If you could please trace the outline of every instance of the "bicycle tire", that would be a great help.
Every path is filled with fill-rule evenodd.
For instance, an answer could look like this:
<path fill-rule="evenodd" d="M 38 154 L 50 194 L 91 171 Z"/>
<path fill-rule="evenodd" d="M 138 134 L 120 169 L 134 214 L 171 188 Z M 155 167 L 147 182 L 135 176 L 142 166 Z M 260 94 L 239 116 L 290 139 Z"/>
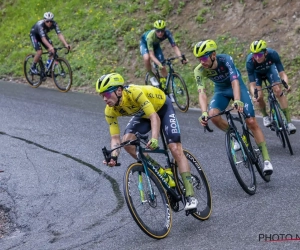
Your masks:
<path fill-rule="evenodd" d="M 287 125 L 286 119 L 283 112 L 280 107 L 278 103 L 276 101 L 274 104 L 274 109 L 276 113 L 278 121 L 278 123 L 281 128 L 282 133 L 284 137 L 286 143 L 288 147 L 290 154 L 293 155 L 293 150 L 291 146 L 290 141 L 288 136 Z M 284 123 L 283 117 L 284 116 L 285 121 Z"/>
<path fill-rule="evenodd" d="M 174 72 L 171 77 L 171 87 L 175 102 L 179 110 L 184 113 L 188 111 L 189 107 L 189 95 L 186 84 L 183 78 L 178 73 Z"/>
<path fill-rule="evenodd" d="M 255 194 L 256 190 L 256 180 L 254 171 L 252 163 L 249 154 L 248 149 L 242 140 L 243 139 L 237 140 L 235 132 L 232 128 L 226 132 L 225 142 L 227 154 L 229 161 L 235 176 L 238 182 L 244 191 L 250 195 Z M 233 147 L 235 139 L 240 145 L 240 149 L 236 151 Z"/>
<path fill-rule="evenodd" d="M 143 165 L 140 163 L 132 163 L 127 169 L 124 175 L 123 189 L 126 202 L 130 212 L 134 220 L 143 232 L 152 238 L 159 239 L 165 238 L 170 232 L 172 224 L 172 215 L 168 198 L 166 193 L 160 181 L 151 169 L 148 169 L 149 176 L 152 188 L 154 189 L 155 196 L 155 200 L 151 201 L 149 197 L 149 186 Z M 141 202 L 141 197 L 140 192 L 144 190 L 144 196 L 148 195 L 147 199 Z M 143 182 L 139 183 L 139 174 L 141 174 Z"/>
<path fill-rule="evenodd" d="M 198 200 L 197 211 L 191 214 L 195 218 L 203 221 L 209 219 L 212 211 L 212 198 L 211 193 L 210 186 L 204 171 L 199 161 L 188 151 L 184 149 L 183 152 L 187 159 L 189 163 L 191 171 L 192 179 L 194 190 L 194 197 Z M 177 164 L 174 161 L 173 168 L 174 178 L 178 192 L 184 196 L 185 194 L 185 189 L 179 171 Z"/>
<path fill-rule="evenodd" d="M 35 56 L 34 54 L 30 54 L 26 56 L 24 61 L 23 68 L 24 74 L 27 81 L 31 87 L 36 88 L 40 86 L 42 82 L 42 78 L 40 74 L 32 74 L 30 70 Z M 39 61 L 37 64 L 37 71 L 40 73 L 43 67 L 42 63 Z"/>
<path fill-rule="evenodd" d="M 257 171 L 261 177 L 265 182 L 269 182 L 271 176 L 269 175 L 264 175 L 263 171 L 264 163 L 261 152 L 257 145 L 252 136 L 250 136 L 249 131 L 246 132 L 248 133 L 244 135 L 246 136 L 248 145 L 247 146 L 249 150 L 253 157 L 252 161 L 254 164 L 257 170 Z"/>
<path fill-rule="evenodd" d="M 63 92 L 67 92 L 70 90 L 72 83 L 72 72 L 71 67 L 67 60 L 64 58 L 59 58 L 61 57 L 57 58 L 53 61 L 51 69 L 52 73 L 51 74 L 55 84 L 59 91 Z"/>

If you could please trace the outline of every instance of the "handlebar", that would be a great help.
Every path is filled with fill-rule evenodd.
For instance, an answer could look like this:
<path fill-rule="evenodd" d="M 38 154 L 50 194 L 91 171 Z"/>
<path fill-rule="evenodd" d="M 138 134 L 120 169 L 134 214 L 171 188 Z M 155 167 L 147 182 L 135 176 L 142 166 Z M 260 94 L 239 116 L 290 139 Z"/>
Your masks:
<path fill-rule="evenodd" d="M 259 90 L 256 88 L 254 90 L 254 96 L 257 100 L 258 96 L 258 91 L 260 91 L 267 89 L 270 89 L 275 86 L 278 85 L 282 84 L 286 90 L 287 88 L 288 90 L 288 84 L 282 79 L 281 78 L 281 83 L 277 83 L 272 85 L 271 84 L 263 88 L 262 88 Z M 264 81 L 267 81 L 265 80 L 267 79 L 263 78 Z"/>
<path fill-rule="evenodd" d="M 135 133 L 136 139 L 132 140 L 128 140 L 123 142 L 118 146 L 110 150 L 105 147 L 102 148 L 102 152 L 104 156 L 104 158 L 107 163 L 110 162 L 111 158 L 112 158 L 111 153 L 116 150 L 125 146 L 130 145 L 135 145 L 137 146 L 141 144 L 139 143 L 144 143 L 142 144 L 146 145 L 148 140 L 148 136 L 147 134 L 143 135 L 138 132 Z M 114 166 L 120 166 L 121 164 L 122 163 L 118 163 Z"/>
<path fill-rule="evenodd" d="M 167 64 L 172 62 L 170 61 L 173 61 L 179 58 L 182 58 L 181 62 L 184 61 L 186 61 L 186 58 L 184 54 L 180 55 L 182 56 L 171 57 L 166 59 L 162 62 L 162 64 L 166 63 L 167 63 Z"/>

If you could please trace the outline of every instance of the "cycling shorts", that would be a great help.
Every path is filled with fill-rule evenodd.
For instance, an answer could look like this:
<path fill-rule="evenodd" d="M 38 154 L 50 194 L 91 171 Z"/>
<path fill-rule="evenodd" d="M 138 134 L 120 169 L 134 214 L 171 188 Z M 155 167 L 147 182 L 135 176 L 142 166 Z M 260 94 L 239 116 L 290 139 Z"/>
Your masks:
<path fill-rule="evenodd" d="M 30 34 L 30 39 L 33 46 L 36 51 L 38 50 L 42 50 L 41 44 L 45 49 L 49 49 L 48 48 L 42 41 L 40 37 L 40 36 L 35 35 L 31 33 Z M 45 37 L 50 44 L 52 44 L 52 41 L 48 38 L 50 37 L 46 36 Z"/>
<path fill-rule="evenodd" d="M 270 68 L 267 73 L 263 74 L 260 74 L 256 72 L 254 73 L 256 81 L 256 86 L 262 86 L 262 77 L 265 76 L 270 84 L 279 83 L 281 82 L 281 79 L 278 72 L 277 68 L 275 64 L 272 64 L 270 67 Z"/>
<path fill-rule="evenodd" d="M 162 63 L 164 60 L 164 56 L 161 48 L 159 44 L 153 46 L 154 52 L 155 57 Z M 146 54 L 149 54 L 149 51 L 147 46 L 147 42 L 143 39 L 141 39 L 140 42 L 140 52 L 142 56 Z"/>
<path fill-rule="evenodd" d="M 167 142 L 167 144 L 174 143 L 179 143 L 181 142 L 180 131 L 179 125 L 176 117 L 174 108 L 172 103 L 169 97 L 166 97 L 166 101 L 165 103 L 157 113 L 161 120 L 161 126 L 162 130 Z M 130 120 L 125 129 L 124 134 L 126 134 L 130 133 L 135 134 L 137 131 L 141 134 L 147 134 L 151 129 L 151 124 L 150 119 L 133 116 Z"/>
<path fill-rule="evenodd" d="M 209 109 L 217 109 L 221 111 L 225 110 L 228 106 L 229 102 L 234 99 L 233 91 L 232 87 L 228 88 L 215 88 L 215 92 L 210 102 Z M 244 84 L 241 86 L 240 84 L 241 100 L 244 104 L 244 113 L 251 117 L 254 117 L 255 115 L 253 104 L 248 90 Z"/>

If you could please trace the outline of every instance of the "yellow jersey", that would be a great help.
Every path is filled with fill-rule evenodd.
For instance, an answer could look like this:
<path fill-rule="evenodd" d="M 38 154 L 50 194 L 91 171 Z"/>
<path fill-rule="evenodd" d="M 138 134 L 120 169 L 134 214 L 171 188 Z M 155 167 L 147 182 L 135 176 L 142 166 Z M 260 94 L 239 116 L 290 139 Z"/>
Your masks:
<path fill-rule="evenodd" d="M 105 116 L 106 120 L 109 125 L 110 135 L 120 134 L 120 130 L 118 122 L 117 117 L 122 116 L 136 116 L 144 118 L 149 118 L 151 114 L 158 111 L 164 105 L 166 100 L 166 96 L 164 92 L 156 87 L 144 85 L 128 85 L 130 86 L 125 86 L 122 92 L 122 98 L 118 106 L 110 107 L 107 105 L 105 109 Z"/>

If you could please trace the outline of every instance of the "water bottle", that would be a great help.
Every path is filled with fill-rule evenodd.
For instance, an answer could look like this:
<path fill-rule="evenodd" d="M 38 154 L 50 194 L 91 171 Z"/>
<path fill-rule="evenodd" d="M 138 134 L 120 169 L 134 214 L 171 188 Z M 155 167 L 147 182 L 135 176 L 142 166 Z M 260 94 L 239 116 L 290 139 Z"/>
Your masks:
<path fill-rule="evenodd" d="M 156 76 L 155 78 L 154 76 L 150 78 L 150 81 L 153 86 L 158 87 L 159 87 L 159 83 L 156 78 Z"/>
<path fill-rule="evenodd" d="M 246 137 L 247 136 L 243 134 L 242 137 L 243 140 L 246 146 L 248 147 L 248 142 Z"/>
<path fill-rule="evenodd" d="M 51 63 L 51 59 L 48 59 L 46 65 L 47 70 L 48 69 Z"/>
<path fill-rule="evenodd" d="M 174 180 L 173 179 L 173 174 L 170 168 L 165 169 L 161 167 L 158 171 L 167 182 L 170 187 L 175 187 L 176 185 Z"/>

